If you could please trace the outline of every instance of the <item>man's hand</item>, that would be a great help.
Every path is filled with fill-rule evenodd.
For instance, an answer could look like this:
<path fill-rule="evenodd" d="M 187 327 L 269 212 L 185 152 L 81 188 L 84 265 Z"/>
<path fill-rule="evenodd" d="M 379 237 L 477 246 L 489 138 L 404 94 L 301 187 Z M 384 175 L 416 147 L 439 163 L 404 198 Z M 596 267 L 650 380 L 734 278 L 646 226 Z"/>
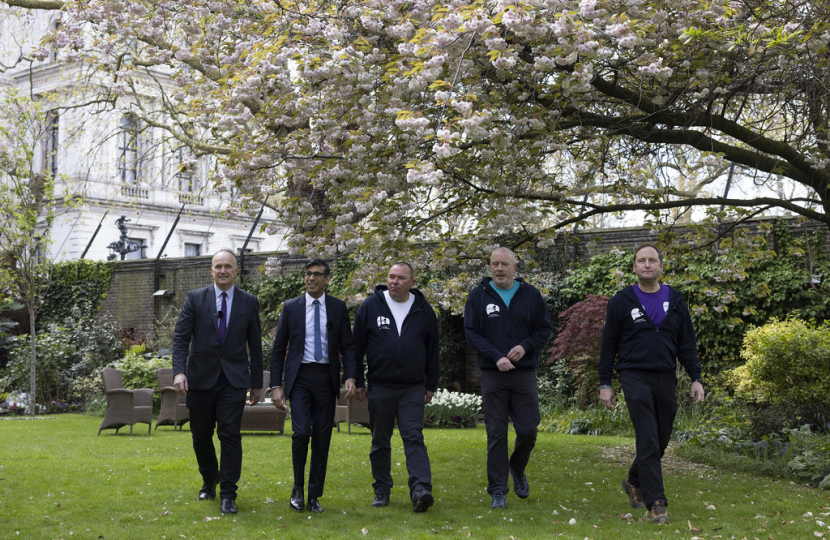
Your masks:
<path fill-rule="evenodd" d="M 187 376 L 183 373 L 178 373 L 174 378 L 173 385 L 177 394 L 184 396 L 188 392 Z"/>
<path fill-rule="evenodd" d="M 695 404 L 703 403 L 705 397 L 705 393 L 701 382 L 693 382 L 691 386 L 691 390 L 690 394 Z"/>
<path fill-rule="evenodd" d="M 498 360 L 496 364 L 499 370 L 503 372 L 515 369 L 515 367 L 511 361 L 507 357 L 503 357 Z"/>
<path fill-rule="evenodd" d="M 523 358 L 526 353 L 524 349 L 521 345 L 517 345 L 508 352 L 507 357 L 511 362 L 517 362 Z"/>
<path fill-rule="evenodd" d="M 261 388 L 253 388 L 251 389 L 250 390 L 250 402 L 249 402 L 251 405 L 255 405 L 260 401 L 262 390 Z"/>
<path fill-rule="evenodd" d="M 425 394 L 424 404 L 426 405 L 430 403 L 432 401 L 434 394 L 434 392 L 430 391 L 426 391 Z"/>
<path fill-rule="evenodd" d="M 345 398 L 356 397 L 356 393 L 355 380 L 352 378 L 350 378 L 345 381 L 344 385 L 344 389 L 346 390 Z"/>
<path fill-rule="evenodd" d="M 272 388 L 272 402 L 275 407 L 281 410 L 285 410 L 286 408 L 285 402 L 284 395 L 282 388 Z"/>
<path fill-rule="evenodd" d="M 610 410 L 614 409 L 616 401 L 615 398 L 615 394 L 613 388 L 607 388 L 603 389 L 600 389 L 600 401 L 603 406 Z"/>

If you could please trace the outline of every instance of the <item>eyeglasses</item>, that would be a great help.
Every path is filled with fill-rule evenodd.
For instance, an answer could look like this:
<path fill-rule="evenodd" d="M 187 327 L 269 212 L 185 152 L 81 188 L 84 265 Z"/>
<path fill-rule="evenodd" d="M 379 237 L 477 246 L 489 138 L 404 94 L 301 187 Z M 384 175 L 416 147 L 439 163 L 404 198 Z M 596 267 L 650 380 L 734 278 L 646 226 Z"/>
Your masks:
<path fill-rule="evenodd" d="M 325 276 L 326 274 L 322 272 L 316 271 L 307 271 L 303 274 L 307 277 L 313 277 L 320 278 Z"/>

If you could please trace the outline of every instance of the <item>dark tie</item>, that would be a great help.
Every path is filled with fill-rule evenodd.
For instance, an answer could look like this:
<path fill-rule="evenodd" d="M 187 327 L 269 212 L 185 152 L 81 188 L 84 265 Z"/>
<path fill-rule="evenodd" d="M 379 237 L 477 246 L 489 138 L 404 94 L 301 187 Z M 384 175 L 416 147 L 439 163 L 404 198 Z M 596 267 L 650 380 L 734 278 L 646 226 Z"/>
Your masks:
<path fill-rule="evenodd" d="M 225 336 L 226 330 L 227 306 L 226 301 L 227 296 L 226 292 L 222 292 L 220 296 L 221 296 L 221 305 L 219 325 L 219 335 L 220 343 L 224 343 Z"/>
<path fill-rule="evenodd" d="M 314 341 L 314 357 L 315 361 L 319 362 L 323 359 L 321 334 L 320 325 L 320 303 L 318 299 L 313 300 L 314 310 L 314 330 L 315 334 Z"/>

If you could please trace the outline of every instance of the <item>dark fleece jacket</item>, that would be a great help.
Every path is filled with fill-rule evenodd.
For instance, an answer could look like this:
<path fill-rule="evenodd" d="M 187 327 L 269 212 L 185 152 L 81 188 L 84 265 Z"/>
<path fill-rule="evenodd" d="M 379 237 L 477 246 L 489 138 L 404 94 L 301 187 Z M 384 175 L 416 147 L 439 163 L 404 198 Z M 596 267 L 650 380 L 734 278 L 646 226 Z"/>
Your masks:
<path fill-rule="evenodd" d="M 426 390 L 434 392 L 437 388 L 439 375 L 439 341 L 437 319 L 433 309 L 419 290 L 414 288 L 408 292 L 414 296 L 414 302 L 402 325 L 401 336 L 398 335 L 396 322 L 383 294 L 387 286 L 377 286 L 373 295 L 366 299 L 357 311 L 353 329 L 356 356 L 359 363 L 358 374 L 361 380 L 357 381 L 360 388 L 363 377 L 363 357 L 367 358 L 368 370 L 367 376 L 369 385 L 402 387 L 424 384 Z"/>

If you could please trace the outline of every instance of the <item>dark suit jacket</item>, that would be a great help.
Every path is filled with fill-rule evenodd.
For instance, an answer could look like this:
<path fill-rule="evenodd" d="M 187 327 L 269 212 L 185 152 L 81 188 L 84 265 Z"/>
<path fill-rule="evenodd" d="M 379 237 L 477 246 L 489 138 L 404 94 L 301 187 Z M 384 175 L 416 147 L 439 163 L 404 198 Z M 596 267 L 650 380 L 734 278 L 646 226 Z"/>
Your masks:
<path fill-rule="evenodd" d="M 214 285 L 188 292 L 174 330 L 172 363 L 174 375 L 185 372 L 190 390 L 210 390 L 216 383 L 222 370 L 230 383 L 234 388 L 263 388 L 263 373 L 261 331 L 259 315 L 259 304 L 256 297 L 235 286 L 233 300 L 224 343 L 220 345 Z"/>
<path fill-rule="evenodd" d="M 306 326 L 306 294 L 285 302 L 279 318 L 271 360 L 271 387 L 284 386 L 284 395 L 289 398 L 299 368 L 302 362 L 305 344 Z M 345 302 L 326 293 L 325 300 L 327 321 L 326 328 L 328 344 L 328 356 L 333 392 L 339 396 L 341 359 L 346 379 L 351 378 L 358 380 L 363 378 L 357 376 L 357 367 L 349 318 Z M 285 375 L 285 384 L 283 385 L 283 371 Z"/>

